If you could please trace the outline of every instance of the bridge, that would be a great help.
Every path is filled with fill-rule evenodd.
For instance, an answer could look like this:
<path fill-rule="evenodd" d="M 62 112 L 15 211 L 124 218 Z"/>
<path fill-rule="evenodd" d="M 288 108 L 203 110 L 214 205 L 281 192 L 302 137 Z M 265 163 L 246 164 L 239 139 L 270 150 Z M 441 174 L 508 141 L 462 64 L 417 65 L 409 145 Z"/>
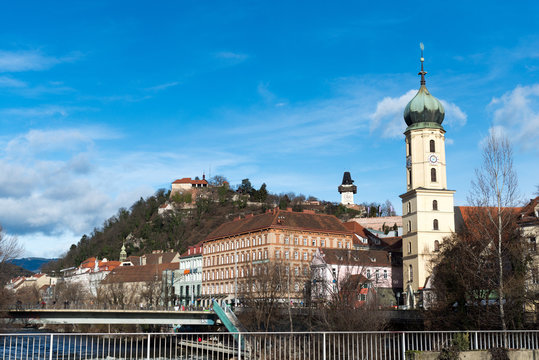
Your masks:
<path fill-rule="evenodd" d="M 140 310 L 122 310 L 56 309 L 23 309 L 21 310 L 8 310 L 5 312 L 4 319 L 22 323 L 39 324 L 140 324 L 163 325 L 203 325 L 208 326 L 220 324 L 219 316 L 214 311 L 162 311 Z"/>

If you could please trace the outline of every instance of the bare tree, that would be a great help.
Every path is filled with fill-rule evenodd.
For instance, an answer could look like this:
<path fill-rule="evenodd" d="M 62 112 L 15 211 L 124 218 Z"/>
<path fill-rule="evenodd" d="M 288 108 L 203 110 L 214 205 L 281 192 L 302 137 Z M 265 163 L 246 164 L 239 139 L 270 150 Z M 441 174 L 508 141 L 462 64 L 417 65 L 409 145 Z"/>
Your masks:
<path fill-rule="evenodd" d="M 489 239 L 490 245 L 489 249 L 496 252 L 498 273 L 497 275 L 500 319 L 503 331 L 507 329 L 505 318 L 504 301 L 505 303 L 503 267 L 503 234 L 512 225 L 515 215 L 512 207 L 516 206 L 518 201 L 518 183 L 516 174 L 513 168 L 512 148 L 507 138 L 491 132 L 483 147 L 481 168 L 476 169 L 476 180 L 472 182 L 472 192 L 468 198 L 470 204 L 477 207 L 491 208 L 495 211 L 486 211 L 488 222 L 478 225 L 495 229 L 493 236 Z M 486 234 L 493 234 L 489 230 Z"/>
<path fill-rule="evenodd" d="M 2 274 L 7 274 L 4 270 L 4 266 L 10 261 L 15 258 L 22 255 L 23 249 L 16 237 L 5 234 L 1 225 L 0 226 L 0 285 L 3 285 L 8 279 L 3 278 Z"/>

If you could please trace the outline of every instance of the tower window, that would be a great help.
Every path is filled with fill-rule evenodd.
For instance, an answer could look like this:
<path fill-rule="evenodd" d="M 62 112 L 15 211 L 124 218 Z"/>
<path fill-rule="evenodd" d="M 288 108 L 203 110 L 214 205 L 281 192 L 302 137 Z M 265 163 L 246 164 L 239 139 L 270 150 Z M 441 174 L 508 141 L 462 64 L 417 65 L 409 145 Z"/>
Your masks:
<path fill-rule="evenodd" d="M 412 185 L 412 171 L 410 170 L 408 170 L 408 184 L 410 188 Z"/>
<path fill-rule="evenodd" d="M 435 168 L 431 168 L 431 182 L 435 182 L 437 181 L 436 170 Z"/>
<path fill-rule="evenodd" d="M 407 143 L 407 155 L 411 155 L 411 138 Z"/>
<path fill-rule="evenodd" d="M 439 220 L 435 219 L 433 221 L 433 230 L 439 230 L 439 226 L 438 221 Z"/>
<path fill-rule="evenodd" d="M 434 250 L 435 252 L 439 252 L 440 250 L 440 244 L 438 240 L 435 240 L 434 243 Z"/>
<path fill-rule="evenodd" d="M 435 152 L 435 142 L 434 140 L 430 140 L 430 152 Z"/>
<path fill-rule="evenodd" d="M 438 210 L 438 205 L 437 200 L 433 200 L 432 205 L 432 209 L 434 210 Z"/>
<path fill-rule="evenodd" d="M 408 221 L 407 226 L 407 232 L 410 232 L 411 230 L 411 221 Z"/>
<path fill-rule="evenodd" d="M 411 213 L 411 204 L 409 201 L 407 204 L 407 213 Z"/>
<path fill-rule="evenodd" d="M 413 266 L 411 265 L 409 265 L 409 282 L 412 282 L 413 280 Z"/>
<path fill-rule="evenodd" d="M 412 245 L 411 241 L 409 241 L 408 246 L 408 253 L 410 254 L 412 251 Z"/>

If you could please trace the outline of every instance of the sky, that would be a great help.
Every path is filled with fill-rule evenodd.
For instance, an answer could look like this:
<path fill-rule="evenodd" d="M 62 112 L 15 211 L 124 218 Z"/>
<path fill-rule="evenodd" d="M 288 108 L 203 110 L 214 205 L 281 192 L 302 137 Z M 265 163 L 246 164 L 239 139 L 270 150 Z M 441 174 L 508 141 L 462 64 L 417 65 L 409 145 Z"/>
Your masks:
<path fill-rule="evenodd" d="M 403 2 L 328 1 L 182 1 L 151 2 L 133 1 L 14 1 L 4 3 L 0 15 L 0 222 L 6 234 L 18 237 L 28 256 L 57 256 L 123 208 L 182 177 L 225 175 L 233 185 L 248 177 L 256 188 L 265 182 L 270 193 L 295 192 L 334 202 L 341 198 L 337 190 L 345 170 L 350 172 L 358 188 L 355 203 L 391 201 L 399 214 L 402 208 L 399 195 L 406 191 L 403 108 L 419 89 L 419 43 L 423 41 L 428 90 L 444 104 L 448 187 L 455 190 L 455 205 L 466 205 L 474 170 L 480 165 L 481 141 L 492 131 L 501 132 L 512 141 L 515 167 L 523 200 L 533 197 L 539 184 L 539 2 L 522 0 L 517 7 L 502 1 Z"/>

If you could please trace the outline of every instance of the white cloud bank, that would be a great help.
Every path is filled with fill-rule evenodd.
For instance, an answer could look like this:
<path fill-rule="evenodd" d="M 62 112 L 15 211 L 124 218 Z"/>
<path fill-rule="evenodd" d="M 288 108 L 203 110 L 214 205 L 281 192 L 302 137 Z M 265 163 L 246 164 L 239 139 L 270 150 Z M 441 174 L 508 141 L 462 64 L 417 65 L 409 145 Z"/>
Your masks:
<path fill-rule="evenodd" d="M 492 100 L 488 108 L 493 111 L 493 121 L 491 131 L 501 132 L 505 134 L 516 144 L 518 144 L 527 150 L 537 150 L 537 138 L 539 135 L 539 84 L 535 84 L 528 86 L 519 86 L 497 98 Z"/>
<path fill-rule="evenodd" d="M 46 70 L 60 63 L 73 61 L 81 55 L 78 54 L 74 54 L 62 57 L 57 57 L 46 55 L 39 51 L 35 50 L 13 51 L 0 50 L 0 72 L 14 72 L 33 71 Z"/>
<path fill-rule="evenodd" d="M 406 127 L 403 117 L 404 109 L 408 103 L 416 94 L 417 90 L 413 89 L 400 96 L 396 97 L 386 97 L 379 101 L 376 106 L 376 110 L 370 116 L 370 126 L 371 132 L 375 130 L 380 129 L 383 137 L 388 138 L 396 138 L 401 137 Z M 465 126 L 467 119 L 467 114 L 462 111 L 457 105 L 444 100 L 440 100 L 445 110 L 445 114 L 444 124 L 454 127 Z"/>

